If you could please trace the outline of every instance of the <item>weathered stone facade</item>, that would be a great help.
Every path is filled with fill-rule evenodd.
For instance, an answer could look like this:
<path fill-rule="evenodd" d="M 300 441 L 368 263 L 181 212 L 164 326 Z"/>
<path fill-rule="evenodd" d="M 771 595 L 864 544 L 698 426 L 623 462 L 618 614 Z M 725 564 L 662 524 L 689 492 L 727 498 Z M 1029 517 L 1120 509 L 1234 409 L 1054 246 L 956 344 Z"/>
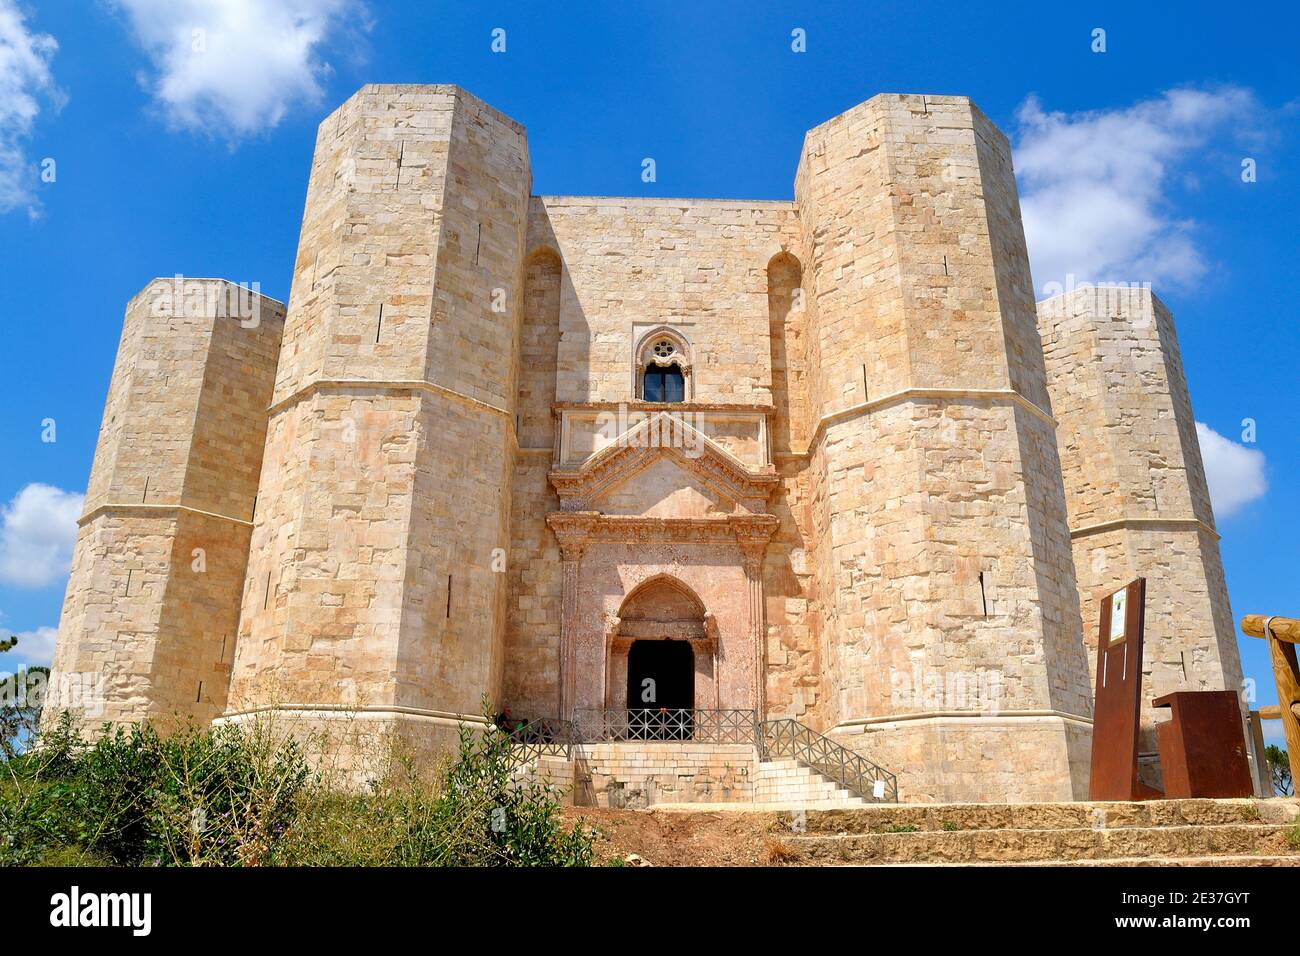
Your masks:
<path fill-rule="evenodd" d="M 1151 699 L 1179 690 L 1235 689 L 1242 686 L 1242 673 L 1209 494 L 1172 316 L 1163 303 L 1146 288 L 1085 288 L 1038 303 L 1038 311 L 1060 444 L 1081 610 L 1094 683 L 1099 599 L 1139 576 L 1148 578 L 1141 748 L 1149 762 L 1155 760 L 1155 716 L 1149 705 Z"/>
<path fill-rule="evenodd" d="M 170 328 L 129 308 L 60 635 L 58 670 L 112 669 L 110 720 L 177 712 L 237 721 L 276 711 L 314 729 L 361 717 L 367 734 L 393 731 L 421 748 L 440 748 L 486 697 L 521 718 L 647 705 L 644 660 L 686 648 L 676 705 L 795 718 L 897 773 L 903 800 L 1053 800 L 1085 797 L 1092 700 L 1087 634 L 1096 615 L 1091 594 L 1136 574 L 1165 575 L 1148 615 L 1154 695 L 1181 687 L 1236 687 L 1240 677 L 1211 514 L 1170 318 L 1149 296 L 1116 318 L 1055 300 L 1035 309 L 1008 140 L 964 97 L 881 95 L 808 132 L 789 202 L 533 196 L 524 129 L 455 86 L 366 86 L 320 125 L 287 316 L 250 335 L 244 365 L 230 366 L 226 341 L 211 329 L 142 365 L 132 343 Z M 129 499 L 103 486 L 141 476 L 116 451 L 122 426 L 154 411 L 125 381 L 179 401 L 168 380 L 193 380 L 198 402 L 231 389 L 257 404 L 233 420 L 201 412 L 132 438 L 133 455 L 163 478 L 173 452 L 192 464 L 194 501 L 167 489 L 169 511 L 106 507 Z M 231 567 L 200 585 L 182 576 L 176 543 L 209 536 Z M 113 597 L 112 577 L 134 561 L 158 606 Z M 207 675 L 210 704 L 192 702 L 199 673 Z M 1145 367 L 1128 365 L 1127 335 Z"/>

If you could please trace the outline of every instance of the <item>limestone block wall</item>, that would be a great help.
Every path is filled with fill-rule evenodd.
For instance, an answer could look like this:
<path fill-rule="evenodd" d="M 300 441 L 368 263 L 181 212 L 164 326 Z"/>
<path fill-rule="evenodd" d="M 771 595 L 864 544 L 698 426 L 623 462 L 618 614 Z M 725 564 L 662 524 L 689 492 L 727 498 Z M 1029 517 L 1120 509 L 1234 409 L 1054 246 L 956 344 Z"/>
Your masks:
<path fill-rule="evenodd" d="M 774 410 L 770 422 L 772 458 L 782 481 L 768 505 L 781 521 L 768 546 L 764 566 L 767 681 L 767 717 L 792 717 L 823 728 L 823 658 L 819 641 L 813 515 L 810 494 L 813 487 L 809 461 L 811 378 L 809 347 L 812 308 L 808 285 L 811 272 L 804 270 L 799 257 L 807 253 L 802 231 L 791 246 L 768 262 L 768 310 Z"/>
<path fill-rule="evenodd" d="M 1081 288 L 1038 304 L 1038 315 L 1058 430 L 1079 588 L 1079 604 L 1094 682 L 1099 599 L 1139 576 L 1147 577 L 1142 750 L 1155 752 L 1154 719 L 1148 701 L 1176 690 L 1239 689 L 1241 668 L 1209 495 L 1172 316 L 1164 304 L 1147 289 Z"/>
<path fill-rule="evenodd" d="M 808 133 L 795 184 L 807 273 L 811 273 L 808 354 L 811 427 L 810 470 L 820 634 L 827 691 L 824 719 L 849 745 L 861 747 L 915 788 L 939 799 L 995 799 L 1031 766 L 1050 775 L 1064 799 L 1080 786 L 1083 769 L 1065 738 L 1087 733 L 1087 673 L 1073 596 L 1075 588 L 1064 499 L 1040 348 L 1034 347 L 1035 313 L 1007 140 L 965 98 L 885 95 L 874 98 Z M 1010 739 L 978 721 L 990 716 L 977 700 L 926 696 L 906 681 L 918 674 L 995 674 L 1001 721 L 1050 715 L 1065 728 L 1028 762 L 1016 755 L 972 792 L 936 773 L 924 735 L 946 732 L 936 715 L 958 711 L 973 717 L 970 730 L 995 752 Z"/>
<path fill-rule="evenodd" d="M 811 482 L 805 459 L 800 456 L 776 456 L 780 482 L 768 506 L 781 521 L 769 542 L 763 568 L 766 633 L 767 719 L 791 717 L 823 730 L 822 702 L 825 692 L 822 649 L 817 630 L 817 610 L 813 560 L 815 554 L 809 493 Z"/>
<path fill-rule="evenodd" d="M 516 716 L 555 716 L 558 697 L 558 659 L 562 590 L 560 556 L 556 540 L 544 521 L 547 513 L 558 509 L 558 499 L 547 478 L 557 435 L 551 406 L 555 403 L 563 273 L 563 265 L 551 242 L 540 244 L 526 260 L 520 355 L 520 374 L 516 409 L 520 439 L 512 487 L 510 549 L 508 559 L 508 601 L 501 700 Z M 545 224 L 542 202 L 534 196 L 530 201 L 530 243 Z"/>
<path fill-rule="evenodd" d="M 662 324 L 679 329 L 691 343 L 695 401 L 771 405 L 774 396 L 772 328 L 803 321 L 800 315 L 789 315 L 791 298 L 784 285 L 799 278 L 798 261 L 781 252 L 796 247 L 799 226 L 792 203 L 703 200 L 544 196 L 531 199 L 519 398 L 520 456 L 515 475 L 509 579 L 510 604 L 503 697 L 514 714 L 553 714 L 557 692 L 561 572 L 555 540 L 543 519 L 558 503 L 546 477 L 555 437 L 550 404 L 557 402 L 631 402 L 635 397 L 633 349 L 639 336 Z M 791 572 L 790 551 L 802 556 L 803 537 L 790 518 L 786 540 L 770 547 L 765 573 L 769 606 L 779 612 L 769 619 L 769 640 L 788 647 L 798 664 L 778 666 L 800 676 L 783 679 L 772 705 L 802 713 L 815 696 L 810 639 L 802 619 L 792 618 L 790 609 L 807 598 Z M 802 405 L 806 391 L 801 332 L 790 334 L 796 349 L 787 374 L 785 354 L 780 355 L 783 397 Z M 790 461 L 788 436 L 779 446 L 794 484 L 802 461 Z M 774 260 L 780 298 L 773 312 L 770 265 Z"/>
<path fill-rule="evenodd" d="M 679 329 L 690 340 L 693 356 L 694 396 L 697 401 L 771 403 L 771 363 L 767 302 L 768 260 L 795 241 L 798 225 L 791 202 L 543 196 L 530 227 L 530 249 L 552 243 L 565 265 L 559 311 L 560 331 L 556 400 L 561 402 L 626 401 L 633 398 L 632 357 L 635 336 L 663 323 Z"/>
<path fill-rule="evenodd" d="M 233 677 L 231 717 L 250 706 L 356 709 L 394 721 L 442 720 L 478 713 L 483 695 L 499 698 L 507 602 L 505 569 L 513 475 L 529 168 L 523 128 L 455 86 L 365 86 L 320 125 L 266 449 Z"/>
<path fill-rule="evenodd" d="M 586 743 L 575 752 L 573 801 L 576 805 L 637 809 L 660 803 L 703 803 L 750 802 L 753 798 L 756 755 L 752 745 L 739 745 L 668 742 Z"/>
<path fill-rule="evenodd" d="M 64 604 L 53 669 L 55 681 L 103 679 L 104 705 L 74 708 L 87 724 L 193 716 L 202 723 L 221 713 L 225 706 L 269 403 L 284 320 L 284 305 L 219 280 L 156 279 L 128 304 Z"/>

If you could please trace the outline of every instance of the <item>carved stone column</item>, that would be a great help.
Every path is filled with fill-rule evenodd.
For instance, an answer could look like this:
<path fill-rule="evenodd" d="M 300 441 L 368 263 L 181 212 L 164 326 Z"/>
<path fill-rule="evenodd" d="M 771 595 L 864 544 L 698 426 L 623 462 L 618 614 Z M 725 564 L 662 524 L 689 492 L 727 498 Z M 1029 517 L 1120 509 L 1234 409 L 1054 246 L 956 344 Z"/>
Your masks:
<path fill-rule="evenodd" d="M 562 560 L 562 599 L 558 681 L 559 695 L 559 714 L 562 719 L 571 719 L 576 690 L 576 632 L 579 572 L 585 542 L 561 539 L 560 545 Z"/>
<path fill-rule="evenodd" d="M 765 720 L 766 678 L 766 646 L 763 571 L 764 558 L 771 530 L 765 528 L 757 533 L 738 530 L 737 535 L 747 581 L 749 634 L 753 650 L 754 668 L 754 706 L 759 721 Z"/>
<path fill-rule="evenodd" d="M 572 711 L 576 704 L 579 580 L 581 560 L 587 544 L 592 522 L 587 514 L 564 514 L 552 513 L 547 520 L 558 541 L 562 560 L 562 584 L 561 631 L 558 652 L 557 697 L 558 715 L 560 719 L 572 719 Z"/>

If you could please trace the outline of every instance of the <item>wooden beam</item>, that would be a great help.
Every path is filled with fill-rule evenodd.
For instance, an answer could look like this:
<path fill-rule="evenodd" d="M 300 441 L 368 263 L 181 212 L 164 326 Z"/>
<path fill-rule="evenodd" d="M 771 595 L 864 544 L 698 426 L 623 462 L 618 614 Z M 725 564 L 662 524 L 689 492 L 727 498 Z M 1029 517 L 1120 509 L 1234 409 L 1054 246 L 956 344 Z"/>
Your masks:
<path fill-rule="evenodd" d="M 1268 641 L 1278 695 L 1280 715 L 1293 779 L 1300 779 L 1300 717 L 1296 715 L 1300 704 L 1300 668 L 1297 661 L 1296 645 L 1273 639 Z"/>
<path fill-rule="evenodd" d="M 1277 708 L 1261 708 L 1260 715 L 1264 717 L 1265 710 L 1271 711 L 1282 723 L 1288 758 L 1293 779 L 1300 779 L 1300 663 L 1297 659 L 1297 646 L 1300 642 L 1300 620 L 1276 616 L 1248 615 L 1241 620 L 1242 631 L 1248 635 L 1267 639 L 1279 703 Z M 1264 632 L 1268 623 L 1268 634 Z"/>
<path fill-rule="evenodd" d="M 1272 619 L 1271 630 L 1273 636 L 1282 641 L 1293 644 L 1300 643 L 1300 619 L 1277 616 Z M 1241 630 L 1248 636 L 1260 638 L 1265 637 L 1264 627 L 1270 616 L 1266 615 L 1246 615 L 1241 620 Z"/>
<path fill-rule="evenodd" d="M 1267 705 L 1260 707 L 1257 711 L 1261 720 L 1279 720 L 1283 717 L 1279 705 Z M 1300 719 L 1300 703 L 1292 704 L 1291 711 Z"/>

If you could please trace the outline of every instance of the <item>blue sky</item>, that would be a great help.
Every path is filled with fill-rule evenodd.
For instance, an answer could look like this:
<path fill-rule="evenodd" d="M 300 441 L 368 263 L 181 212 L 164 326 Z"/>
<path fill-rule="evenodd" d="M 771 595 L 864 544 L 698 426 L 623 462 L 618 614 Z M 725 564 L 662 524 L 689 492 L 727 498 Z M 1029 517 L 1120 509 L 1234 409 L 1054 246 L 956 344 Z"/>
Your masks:
<path fill-rule="evenodd" d="M 1037 284 L 1082 279 L 1149 282 L 1174 311 L 1197 419 L 1219 437 L 1204 436 L 1234 614 L 1300 611 L 1297 453 L 1300 437 L 1294 370 L 1300 365 L 1293 269 L 1300 209 L 1300 74 L 1295 47 L 1300 18 L 1295 5 L 1182 4 L 1139 10 L 1125 3 L 1042 4 L 832 3 L 482 4 L 330 0 L 0 0 L 0 315 L 0 367 L 8 387 L 0 413 L 0 628 L 23 635 L 26 652 L 0 656 L 0 669 L 45 657 L 61 604 L 71 523 L 88 475 L 125 302 L 155 275 L 223 276 L 286 300 L 316 124 L 364 82 L 455 82 L 527 125 L 536 193 L 789 198 L 803 131 L 880 91 L 969 95 L 1013 139 Z M 1266 703 L 1274 697 L 1262 642 L 1241 638 L 1244 664 Z M 657 182 L 641 182 L 641 159 L 656 159 Z M 806 30 L 806 53 L 791 50 L 794 29 Z M 495 28 L 505 29 L 505 53 L 490 49 Z M 1242 160 L 1254 159 L 1255 182 L 1242 181 Z M 41 441 L 45 419 L 55 420 L 55 442 Z M 1105 52 L 1092 52 L 1097 28 L 1105 31 Z M 1242 441 L 1246 419 L 1254 421 L 1254 441 Z M 55 181 L 41 180 L 51 158 Z"/>

